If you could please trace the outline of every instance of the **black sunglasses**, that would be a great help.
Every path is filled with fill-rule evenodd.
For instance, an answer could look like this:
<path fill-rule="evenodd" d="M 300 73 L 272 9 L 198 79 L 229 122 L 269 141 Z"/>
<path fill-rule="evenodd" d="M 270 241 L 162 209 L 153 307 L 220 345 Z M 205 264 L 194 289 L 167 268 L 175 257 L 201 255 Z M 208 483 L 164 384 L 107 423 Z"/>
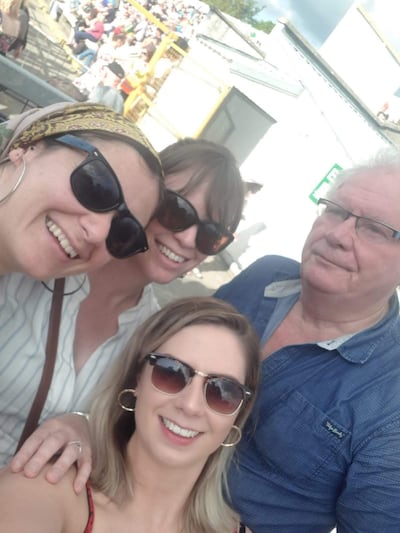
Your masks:
<path fill-rule="evenodd" d="M 185 198 L 179 194 L 168 189 L 161 204 L 156 213 L 156 217 L 160 224 L 167 229 L 176 232 L 183 231 L 194 225 L 198 225 L 196 240 L 196 247 L 202 254 L 209 255 L 215 255 L 224 249 L 233 241 L 234 237 L 232 233 L 224 228 L 219 224 L 209 221 L 201 221 L 194 206 Z"/>
<path fill-rule="evenodd" d="M 106 243 L 109 253 L 116 258 L 125 258 L 148 250 L 147 240 L 143 226 L 129 210 L 125 202 L 123 194 L 118 178 L 110 165 L 98 149 L 89 143 L 70 134 L 66 134 L 52 139 L 58 143 L 86 152 L 88 156 L 71 172 L 70 181 L 72 190 L 79 203 L 89 210 L 94 212 L 103 213 L 116 210 L 116 214 L 112 220 Z"/>
<path fill-rule="evenodd" d="M 193 368 L 169 355 L 152 352 L 147 355 L 145 359 L 152 367 L 151 381 L 153 386 L 159 391 L 171 395 L 175 395 L 182 391 L 191 381 L 195 374 L 205 378 L 204 387 L 204 396 L 207 404 L 210 409 L 220 414 L 231 415 L 237 412 L 245 401 L 252 397 L 252 392 L 248 388 L 232 378 L 211 374 L 207 374 Z"/>

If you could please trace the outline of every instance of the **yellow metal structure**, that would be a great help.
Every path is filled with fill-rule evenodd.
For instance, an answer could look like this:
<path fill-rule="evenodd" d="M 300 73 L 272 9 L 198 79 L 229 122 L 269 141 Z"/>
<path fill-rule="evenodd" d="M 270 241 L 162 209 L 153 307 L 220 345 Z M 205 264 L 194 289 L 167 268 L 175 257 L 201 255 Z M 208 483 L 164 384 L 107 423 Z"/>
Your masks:
<path fill-rule="evenodd" d="M 128 74 L 126 78 L 132 88 L 124 104 L 124 116 L 136 122 L 152 108 L 152 113 L 172 134 L 178 138 L 184 137 L 175 128 L 173 124 L 169 124 L 167 120 L 162 117 L 159 112 L 155 110 L 153 99 L 171 70 L 178 65 L 180 61 L 183 57 L 187 56 L 187 52 L 180 48 L 177 43 L 179 35 L 170 29 L 156 17 L 135 0 L 128 0 L 129 3 L 164 33 L 164 37 L 149 62 L 145 71 L 138 73 Z M 193 136 L 195 138 L 199 136 L 211 118 L 215 113 L 231 89 L 224 81 L 216 78 L 214 73 L 210 72 L 205 65 L 200 63 L 192 58 L 190 58 L 208 77 L 213 79 L 220 95 L 217 101 L 207 114 L 202 124 Z M 156 64 L 164 57 L 171 59 L 171 67 L 160 77 L 155 76 Z"/>

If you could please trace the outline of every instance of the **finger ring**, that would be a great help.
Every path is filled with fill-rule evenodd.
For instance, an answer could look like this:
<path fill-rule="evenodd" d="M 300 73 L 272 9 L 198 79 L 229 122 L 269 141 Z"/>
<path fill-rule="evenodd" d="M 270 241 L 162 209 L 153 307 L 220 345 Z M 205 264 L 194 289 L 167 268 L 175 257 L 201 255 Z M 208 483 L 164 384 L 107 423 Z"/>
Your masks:
<path fill-rule="evenodd" d="M 74 440 L 76 441 L 69 441 L 67 445 L 74 445 L 78 447 L 79 453 L 79 455 L 82 451 L 82 443 L 78 440 Z"/>

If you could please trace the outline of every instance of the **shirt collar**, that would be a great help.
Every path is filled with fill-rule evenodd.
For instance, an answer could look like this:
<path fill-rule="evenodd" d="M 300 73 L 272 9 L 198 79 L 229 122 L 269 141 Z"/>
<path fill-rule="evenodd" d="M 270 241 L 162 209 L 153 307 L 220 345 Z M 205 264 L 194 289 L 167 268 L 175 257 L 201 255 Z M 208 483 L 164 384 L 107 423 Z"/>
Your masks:
<path fill-rule="evenodd" d="M 386 314 L 380 321 L 369 328 L 361 331 L 316 343 L 319 346 L 330 351 L 337 350 L 340 355 L 349 362 L 363 364 L 371 357 L 388 328 L 382 326 L 390 324 L 392 322 L 400 320 L 399 315 L 399 304 L 397 294 L 394 294 L 390 300 L 389 305 L 389 310 Z M 292 299 L 288 297 L 300 294 L 301 288 L 301 280 L 297 278 L 272 282 L 265 287 L 264 292 L 264 297 L 280 299 L 287 298 L 290 305 L 294 305 Z"/>

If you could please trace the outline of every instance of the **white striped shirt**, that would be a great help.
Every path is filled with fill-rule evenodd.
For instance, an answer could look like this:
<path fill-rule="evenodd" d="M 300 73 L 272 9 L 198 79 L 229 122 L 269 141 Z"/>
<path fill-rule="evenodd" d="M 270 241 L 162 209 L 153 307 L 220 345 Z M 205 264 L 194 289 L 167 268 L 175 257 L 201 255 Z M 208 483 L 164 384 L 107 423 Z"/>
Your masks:
<path fill-rule="evenodd" d="M 37 390 L 41 376 L 45 357 L 45 350 L 52 293 L 39 282 L 31 279 L 22 274 L 15 273 L 0 277 L 0 465 L 7 463 L 14 452 Z M 80 303 L 89 293 L 89 284 L 87 278 L 79 291 L 74 294 L 64 296 L 57 357 L 51 386 L 42 412 L 41 421 L 54 416 L 76 410 L 83 411 L 87 410 L 91 392 L 107 369 L 120 353 L 134 331 L 144 320 L 159 308 L 152 288 L 147 286 L 139 303 L 119 316 L 119 328 L 117 333 L 97 348 L 77 374 L 74 367 L 73 346 L 76 319 Z M 65 293 L 74 290 L 84 278 L 74 277 L 66 280 Z"/>

